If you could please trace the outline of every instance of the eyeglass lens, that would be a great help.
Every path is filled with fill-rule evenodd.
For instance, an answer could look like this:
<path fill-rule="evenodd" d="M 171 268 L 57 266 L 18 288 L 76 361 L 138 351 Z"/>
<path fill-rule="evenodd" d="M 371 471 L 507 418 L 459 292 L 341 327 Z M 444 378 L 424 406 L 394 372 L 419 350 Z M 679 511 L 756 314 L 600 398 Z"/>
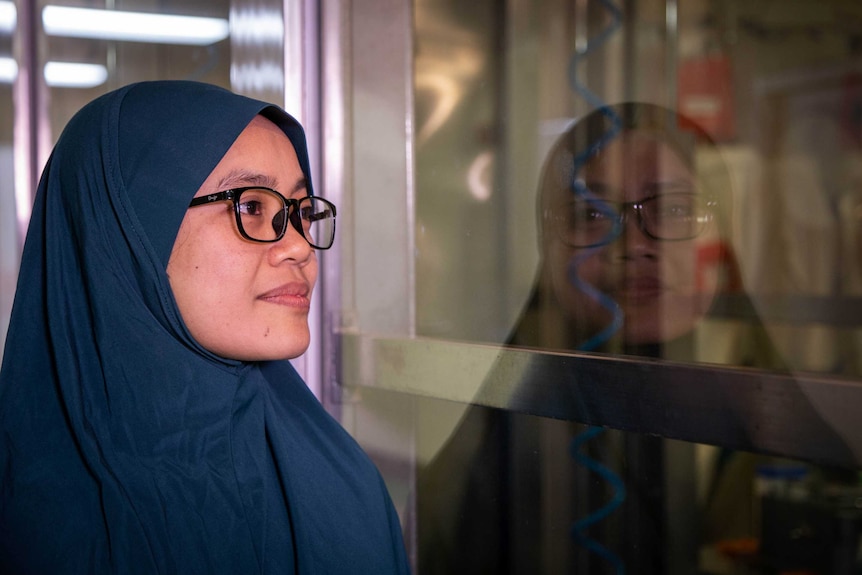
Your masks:
<path fill-rule="evenodd" d="M 325 249 L 331 246 L 334 237 L 335 223 L 335 215 L 330 204 L 323 199 L 312 196 L 303 198 L 291 209 L 287 210 L 283 198 L 269 190 L 253 188 L 243 191 L 237 203 L 238 213 L 238 220 L 245 234 L 250 238 L 261 241 L 275 241 L 284 235 L 288 222 L 315 248 Z"/>
<path fill-rule="evenodd" d="M 636 203 L 619 205 L 601 199 L 589 198 L 576 198 L 553 216 L 565 242 L 575 247 L 586 247 L 610 242 L 619 235 L 624 212 L 631 206 L 636 213 L 643 230 L 655 239 L 670 240 L 691 239 L 700 234 L 711 219 L 711 213 L 707 204 L 701 196 L 695 193 L 667 193 L 648 198 Z"/>

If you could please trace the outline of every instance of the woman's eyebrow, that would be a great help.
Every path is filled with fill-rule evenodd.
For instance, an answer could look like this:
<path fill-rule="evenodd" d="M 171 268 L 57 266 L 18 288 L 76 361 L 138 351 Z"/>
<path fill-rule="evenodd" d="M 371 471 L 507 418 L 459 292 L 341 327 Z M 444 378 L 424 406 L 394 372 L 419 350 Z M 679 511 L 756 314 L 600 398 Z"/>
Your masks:
<path fill-rule="evenodd" d="M 300 177 L 289 190 L 278 190 L 278 182 L 277 178 L 264 174 L 240 170 L 236 170 L 228 173 L 218 181 L 217 188 L 222 190 L 246 186 L 258 186 L 276 189 L 286 196 L 290 196 L 307 188 L 307 181 L 305 177 Z"/>
<path fill-rule="evenodd" d="M 277 181 L 274 177 L 264 174 L 242 170 L 236 170 L 228 173 L 219 180 L 217 186 L 221 190 L 251 185 L 272 188 L 276 187 Z"/>
<path fill-rule="evenodd" d="M 583 181 L 584 186 L 592 193 L 596 195 L 607 196 L 612 190 L 613 192 L 613 187 L 608 185 L 606 182 L 597 180 L 591 180 L 587 179 Z"/>

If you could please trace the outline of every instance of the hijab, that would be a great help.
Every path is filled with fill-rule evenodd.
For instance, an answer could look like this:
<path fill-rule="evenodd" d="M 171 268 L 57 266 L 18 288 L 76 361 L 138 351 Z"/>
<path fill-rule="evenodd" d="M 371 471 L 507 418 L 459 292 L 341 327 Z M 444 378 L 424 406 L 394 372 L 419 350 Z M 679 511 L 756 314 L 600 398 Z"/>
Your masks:
<path fill-rule="evenodd" d="M 0 378 L 0 572 L 9 573 L 390 573 L 407 571 L 399 524 L 381 477 L 362 450 L 315 399 L 288 361 L 246 363 L 222 358 L 201 347 L 189 334 L 175 303 L 165 269 L 190 199 L 250 121 L 259 113 L 277 125 L 291 141 L 312 193 L 307 148 L 302 127 L 280 108 L 209 85 L 184 81 L 158 81 L 129 85 L 94 100 L 73 117 L 59 139 L 40 180 L 24 249 Z"/>

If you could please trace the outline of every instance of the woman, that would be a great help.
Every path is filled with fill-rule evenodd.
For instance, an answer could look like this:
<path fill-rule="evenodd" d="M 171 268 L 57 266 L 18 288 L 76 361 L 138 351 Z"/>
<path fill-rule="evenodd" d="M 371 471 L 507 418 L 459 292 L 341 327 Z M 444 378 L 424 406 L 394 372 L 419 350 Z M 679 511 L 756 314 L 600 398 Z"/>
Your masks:
<path fill-rule="evenodd" d="M 536 283 L 523 315 L 507 340 L 509 345 L 539 349 L 598 352 L 695 362 L 713 362 L 774 368 L 779 365 L 755 324 L 744 339 L 732 331 L 739 348 L 717 346 L 700 335 L 723 296 L 741 290 L 738 271 L 729 246 L 730 176 L 721 161 L 704 170 L 694 152 L 715 147 L 701 130 L 673 111 L 649 104 L 627 103 L 597 109 L 570 127 L 553 145 L 542 171 L 537 200 L 541 261 Z M 538 361 L 519 380 L 508 411 L 472 405 L 439 453 L 421 470 L 417 496 L 419 568 L 423 573 L 519 573 L 526 572 L 665 573 L 681 561 L 694 569 L 698 532 L 687 542 L 673 541 L 669 528 L 675 506 L 691 511 L 692 484 L 679 482 L 670 490 L 665 478 L 675 469 L 665 458 L 670 445 L 659 437 L 586 426 L 572 419 L 607 422 L 623 403 L 652 407 L 666 405 L 658 388 L 641 387 L 642 396 L 624 397 L 594 392 L 587 403 L 576 371 L 563 386 L 558 372 L 552 386 Z M 742 489 L 727 489 L 728 478 L 716 479 L 714 494 L 732 492 L 719 509 L 710 509 L 703 519 L 709 537 L 733 537 L 749 533 L 736 530 L 735 519 L 750 530 L 749 516 L 719 517 L 727 509 L 750 508 L 751 475 L 735 474 L 745 484 Z M 729 421 L 756 425 L 744 433 L 758 434 L 755 406 L 736 404 L 736 398 L 723 396 L 721 406 Z M 504 362 L 490 372 L 478 396 L 494 397 L 495 385 L 505 389 L 512 376 L 511 365 Z M 840 445 L 826 426 L 817 430 L 819 445 Z M 788 399 L 800 392 L 789 388 Z"/>
<path fill-rule="evenodd" d="M 541 263 L 533 290 L 521 318 L 509 337 L 509 345 L 541 349 L 664 356 L 664 345 L 691 350 L 692 332 L 719 290 L 719 275 L 710 261 L 709 274 L 699 253 L 723 249 L 719 199 L 729 195 L 724 182 L 697 179 L 693 155 L 698 135 L 678 123 L 679 117 L 662 107 L 640 104 L 624 104 L 596 110 L 570 127 L 553 145 L 545 162 L 536 196 Z M 541 406 L 542 414 L 555 413 L 559 420 L 472 405 L 445 447 L 421 474 L 418 498 L 419 569 L 432 573 L 450 573 L 455 565 L 467 565 L 470 572 L 517 573 L 540 564 L 544 572 L 601 572 L 612 567 L 637 564 L 643 574 L 666 571 L 661 548 L 661 494 L 648 484 L 661 473 L 660 439 L 613 432 L 594 438 L 592 430 L 566 419 L 585 412 L 577 386 L 541 386 L 541 375 L 528 370 L 511 400 L 512 408 Z M 618 507 L 589 530 L 589 542 L 577 525 L 611 500 Z M 577 458 L 587 455 L 606 469 L 607 482 Z M 440 512 L 451 505 L 459 510 L 457 527 Z M 624 452 L 633 476 L 622 477 L 618 461 Z M 493 368 L 486 386 L 507 378 L 504 365 L 499 375 Z M 440 493 L 452 493 L 459 500 L 448 505 L 439 501 Z"/>
<path fill-rule="evenodd" d="M 147 82 L 121 88 L 90 103 L 73 118 L 58 141 L 39 186 L 24 251 L 0 379 L 0 480 L 0 572 L 11 573 L 403 573 L 408 571 L 398 520 L 380 475 L 355 442 L 321 407 L 286 359 L 303 354 L 309 342 L 307 315 L 317 272 L 316 250 L 331 247 L 336 208 L 313 194 L 302 126 L 279 108 L 194 82 Z"/>

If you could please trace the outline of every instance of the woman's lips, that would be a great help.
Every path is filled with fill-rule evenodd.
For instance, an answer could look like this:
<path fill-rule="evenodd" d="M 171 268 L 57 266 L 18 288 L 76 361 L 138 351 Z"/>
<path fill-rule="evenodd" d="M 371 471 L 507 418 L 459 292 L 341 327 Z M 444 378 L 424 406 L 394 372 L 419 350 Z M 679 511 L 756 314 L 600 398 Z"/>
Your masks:
<path fill-rule="evenodd" d="M 663 285 L 658 278 L 651 276 L 645 277 L 627 277 L 617 291 L 620 297 L 630 301 L 633 300 L 657 299 L 665 290 Z"/>
<path fill-rule="evenodd" d="M 271 303 L 292 307 L 297 307 L 307 309 L 310 304 L 309 294 L 310 292 L 308 285 L 302 282 L 290 282 L 261 294 L 258 299 Z"/>

